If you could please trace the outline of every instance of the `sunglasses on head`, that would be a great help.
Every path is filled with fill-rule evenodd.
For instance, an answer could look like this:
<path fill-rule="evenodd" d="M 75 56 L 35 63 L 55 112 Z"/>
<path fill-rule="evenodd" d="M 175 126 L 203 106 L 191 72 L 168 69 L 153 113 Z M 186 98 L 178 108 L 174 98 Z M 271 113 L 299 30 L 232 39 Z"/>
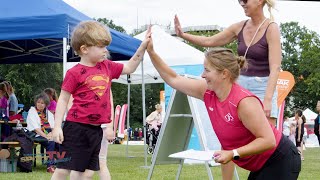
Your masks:
<path fill-rule="evenodd" d="M 240 5 L 242 1 L 245 5 L 246 4 L 248 0 L 238 0 L 238 1 Z"/>

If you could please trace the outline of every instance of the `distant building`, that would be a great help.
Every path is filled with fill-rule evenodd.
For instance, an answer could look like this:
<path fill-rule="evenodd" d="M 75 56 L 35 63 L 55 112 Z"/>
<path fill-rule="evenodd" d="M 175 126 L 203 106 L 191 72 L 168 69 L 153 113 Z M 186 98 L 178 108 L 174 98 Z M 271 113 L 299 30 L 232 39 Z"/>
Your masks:
<path fill-rule="evenodd" d="M 223 28 L 217 25 L 205 25 L 203 26 L 190 26 L 182 28 L 183 32 L 210 32 L 221 31 L 225 28 Z M 158 25 L 161 27 L 168 33 L 173 36 L 177 36 L 176 35 L 174 28 L 169 25 L 168 26 Z M 143 32 L 147 29 L 149 25 L 144 25 L 139 28 L 140 29 L 135 29 L 133 30 L 133 34 L 137 34 L 141 32 Z"/>
<path fill-rule="evenodd" d="M 207 25 L 203 26 L 190 26 L 183 28 L 182 27 L 183 32 L 209 32 L 222 31 L 223 29 L 223 28 L 217 25 Z M 173 29 L 169 31 L 166 31 L 172 35 L 172 36 L 176 36 L 175 30 Z"/>

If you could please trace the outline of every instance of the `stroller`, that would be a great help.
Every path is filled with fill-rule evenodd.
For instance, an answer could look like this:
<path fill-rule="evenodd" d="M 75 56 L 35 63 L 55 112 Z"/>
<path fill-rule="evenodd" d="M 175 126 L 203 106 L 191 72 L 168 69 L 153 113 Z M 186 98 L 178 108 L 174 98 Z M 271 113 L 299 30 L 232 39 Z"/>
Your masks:
<path fill-rule="evenodd" d="M 153 154 L 158 138 L 159 134 L 160 134 L 161 124 L 154 125 L 152 124 L 147 124 L 146 127 L 147 131 L 146 136 L 146 144 L 148 145 L 147 152 L 149 154 Z"/>

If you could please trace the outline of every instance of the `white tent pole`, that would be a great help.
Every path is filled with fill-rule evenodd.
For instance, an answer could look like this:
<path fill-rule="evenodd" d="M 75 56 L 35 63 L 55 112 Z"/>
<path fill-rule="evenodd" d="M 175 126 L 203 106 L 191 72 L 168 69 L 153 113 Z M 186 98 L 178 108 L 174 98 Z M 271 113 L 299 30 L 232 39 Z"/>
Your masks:
<path fill-rule="evenodd" d="M 66 69 L 67 67 L 67 53 L 70 48 L 69 44 L 68 46 L 69 35 L 70 37 L 69 31 L 70 33 L 70 27 L 68 23 L 68 27 L 67 32 L 68 33 L 67 38 L 65 36 L 63 39 L 63 77 L 64 79 L 67 69 Z"/>
<path fill-rule="evenodd" d="M 130 79 L 130 75 L 127 75 L 127 81 L 128 85 L 127 88 L 128 86 L 127 101 L 128 106 L 127 113 L 127 139 L 126 154 L 127 158 L 128 156 L 128 144 L 130 139 L 128 138 L 130 137 L 129 134 L 129 130 L 130 126 L 129 122 L 130 112 L 130 85 L 131 81 Z"/>
<path fill-rule="evenodd" d="M 63 79 L 65 77 L 67 64 L 67 38 L 64 37 L 63 40 Z"/>
<path fill-rule="evenodd" d="M 144 138 L 144 152 L 145 166 L 143 167 L 148 168 L 147 163 L 147 154 L 146 137 L 146 116 L 145 99 L 145 87 L 144 76 L 144 72 L 143 59 L 141 62 L 141 68 L 142 74 L 141 72 L 142 80 L 142 101 L 143 117 L 143 122 Z"/>

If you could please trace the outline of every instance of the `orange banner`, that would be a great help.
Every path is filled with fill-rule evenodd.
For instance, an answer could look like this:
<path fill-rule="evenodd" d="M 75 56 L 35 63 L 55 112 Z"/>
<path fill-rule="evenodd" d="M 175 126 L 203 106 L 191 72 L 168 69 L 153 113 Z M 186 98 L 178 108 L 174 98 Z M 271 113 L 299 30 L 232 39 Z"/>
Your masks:
<path fill-rule="evenodd" d="M 279 75 L 277 83 L 278 101 L 277 103 L 278 107 L 280 106 L 293 87 L 295 83 L 294 77 L 293 76 L 290 72 L 286 71 L 283 71 L 279 73 Z"/>
<path fill-rule="evenodd" d="M 162 106 L 162 110 L 161 114 L 162 120 L 163 122 L 165 115 L 165 91 L 163 90 L 161 91 L 160 92 L 160 105 Z"/>
<path fill-rule="evenodd" d="M 164 102 L 165 100 L 165 91 L 161 90 L 163 91 L 160 91 L 160 103 Z"/>

